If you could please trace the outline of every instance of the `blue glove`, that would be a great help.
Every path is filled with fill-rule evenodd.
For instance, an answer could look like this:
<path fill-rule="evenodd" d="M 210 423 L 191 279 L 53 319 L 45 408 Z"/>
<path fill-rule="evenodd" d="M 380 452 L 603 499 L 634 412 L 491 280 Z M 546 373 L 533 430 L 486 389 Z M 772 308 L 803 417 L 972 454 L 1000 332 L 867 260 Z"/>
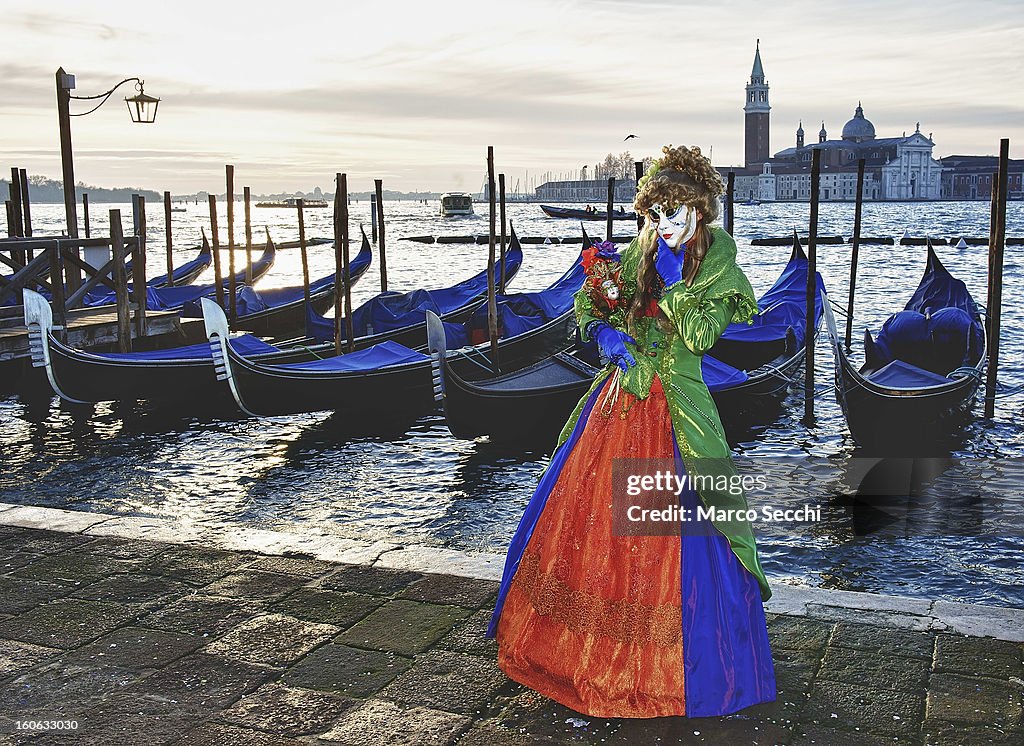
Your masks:
<path fill-rule="evenodd" d="M 658 274 L 664 282 L 666 289 L 682 280 L 682 269 L 685 258 L 685 244 L 681 245 L 678 253 L 674 252 L 665 242 L 663 238 L 658 236 L 658 248 L 655 259 L 655 268 Z"/>
<path fill-rule="evenodd" d="M 623 372 L 627 372 L 630 366 L 636 366 L 636 360 L 626 347 L 626 343 L 636 345 L 636 340 L 629 335 L 612 327 L 609 323 L 602 321 L 593 322 L 590 331 L 590 336 L 595 339 L 603 357 L 618 366 Z"/>

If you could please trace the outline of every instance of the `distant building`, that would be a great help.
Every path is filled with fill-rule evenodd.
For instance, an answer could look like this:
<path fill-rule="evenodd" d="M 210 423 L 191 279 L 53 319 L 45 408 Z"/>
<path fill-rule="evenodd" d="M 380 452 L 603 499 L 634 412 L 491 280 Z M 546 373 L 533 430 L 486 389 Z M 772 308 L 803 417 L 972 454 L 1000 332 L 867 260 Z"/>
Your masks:
<path fill-rule="evenodd" d="M 990 200 L 994 174 L 998 167 L 998 156 L 952 155 L 940 159 L 943 167 L 942 178 L 942 194 L 944 199 L 961 200 Z M 1008 198 L 1017 200 L 1024 199 L 1024 159 L 1011 159 L 1008 164 Z"/>
<path fill-rule="evenodd" d="M 745 166 L 749 168 L 768 160 L 770 151 L 769 92 L 759 52 L 759 41 L 758 39 L 750 81 L 746 87 L 746 102 L 744 107 L 745 131 Z"/>
<path fill-rule="evenodd" d="M 607 203 L 608 183 L 607 179 L 550 181 L 542 184 L 536 188 L 536 196 L 538 200 L 554 202 L 594 202 L 602 204 Z M 616 179 L 614 191 L 614 201 L 632 203 L 636 193 L 636 183 L 632 180 Z"/>
<path fill-rule="evenodd" d="M 858 103 L 853 118 L 844 125 L 840 139 L 830 140 L 823 121 L 817 142 L 805 143 L 805 133 L 801 122 L 796 131 L 795 145 L 769 156 L 769 94 L 758 44 L 750 78 L 745 90 L 745 164 L 743 168 L 718 168 L 724 179 L 731 170 L 735 175 L 735 196 L 736 200 L 785 201 L 807 201 L 810 197 L 810 166 L 813 151 L 821 151 L 821 179 L 819 199 L 827 201 L 855 200 L 858 159 L 865 159 L 864 198 L 870 200 L 933 200 L 942 198 L 942 164 L 931 156 L 934 148 L 932 137 L 921 134 L 919 122 L 914 134 L 877 139 L 874 124 L 864 116 L 863 107 Z"/>

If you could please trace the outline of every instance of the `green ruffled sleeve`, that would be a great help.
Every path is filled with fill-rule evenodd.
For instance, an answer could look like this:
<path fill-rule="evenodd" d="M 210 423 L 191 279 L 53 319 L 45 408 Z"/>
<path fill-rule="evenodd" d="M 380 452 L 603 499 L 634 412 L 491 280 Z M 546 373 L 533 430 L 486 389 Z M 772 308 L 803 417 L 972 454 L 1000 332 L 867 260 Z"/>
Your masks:
<path fill-rule="evenodd" d="M 672 322 L 687 348 L 694 354 L 700 356 L 706 353 L 715 343 L 734 318 L 739 306 L 739 299 L 734 295 L 711 299 L 690 293 L 683 282 L 669 289 L 658 305 Z"/>
<path fill-rule="evenodd" d="M 593 314 L 593 303 L 589 295 L 585 289 L 579 289 L 574 296 L 574 309 L 577 321 L 577 324 L 584 342 L 590 341 L 588 330 L 589 325 L 592 321 L 599 320 Z"/>

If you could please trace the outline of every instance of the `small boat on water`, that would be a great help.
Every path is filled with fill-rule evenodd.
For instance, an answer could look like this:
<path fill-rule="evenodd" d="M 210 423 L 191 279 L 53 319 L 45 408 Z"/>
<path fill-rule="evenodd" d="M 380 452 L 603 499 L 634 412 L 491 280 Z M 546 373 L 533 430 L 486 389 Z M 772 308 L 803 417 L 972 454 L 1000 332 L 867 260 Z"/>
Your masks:
<path fill-rule="evenodd" d="M 466 193 L 458 192 L 449 192 L 441 195 L 440 202 L 440 215 L 443 217 L 470 216 L 474 214 L 472 196 Z"/>
<path fill-rule="evenodd" d="M 550 217 L 556 218 L 586 220 L 607 220 L 607 211 L 593 210 L 589 211 L 585 209 L 560 207 L 542 204 L 540 206 L 543 212 Z M 612 211 L 612 220 L 627 220 L 636 221 L 637 217 L 634 211 L 626 211 L 621 207 Z"/>
<path fill-rule="evenodd" d="M 526 368 L 480 380 L 468 380 L 449 364 L 449 354 L 444 349 L 444 327 L 437 318 L 428 315 L 428 335 L 435 368 L 435 397 L 442 404 L 449 429 L 457 438 L 472 439 L 486 435 L 497 441 L 551 446 L 572 410 L 591 385 L 599 369 L 593 347 L 567 349 Z M 760 311 L 753 325 L 731 324 L 713 349 L 702 359 L 702 375 L 715 400 L 727 430 L 738 429 L 780 402 L 804 359 L 805 301 L 808 261 L 798 240 L 794 239 L 791 257 L 777 281 L 759 300 Z M 824 285 L 819 274 L 815 326 L 821 323 L 824 299 Z"/>
<path fill-rule="evenodd" d="M 262 208 L 297 208 L 298 204 L 299 198 L 288 198 L 284 200 L 259 202 L 254 206 Z M 303 199 L 303 208 L 326 208 L 331 205 L 325 200 L 321 199 Z"/>
<path fill-rule="evenodd" d="M 928 243 L 926 268 L 920 283 L 903 310 L 888 318 L 875 338 L 865 329 L 864 344 L 865 363 L 858 367 L 849 359 L 828 302 L 825 306 L 825 318 L 835 359 L 835 391 L 851 433 L 859 445 L 896 452 L 918 451 L 953 435 L 974 401 L 985 363 L 986 347 L 984 325 L 976 303 L 962 281 L 952 276 Z"/>

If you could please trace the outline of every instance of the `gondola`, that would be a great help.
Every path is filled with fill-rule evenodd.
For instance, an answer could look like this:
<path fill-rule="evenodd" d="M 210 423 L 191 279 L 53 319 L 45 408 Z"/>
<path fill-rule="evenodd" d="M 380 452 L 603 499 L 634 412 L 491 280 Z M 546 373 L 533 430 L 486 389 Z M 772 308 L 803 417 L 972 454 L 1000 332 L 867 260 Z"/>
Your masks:
<path fill-rule="evenodd" d="M 835 392 L 854 440 L 863 447 L 884 449 L 891 453 L 930 449 L 955 433 L 973 403 L 982 375 L 986 352 L 984 327 L 978 307 L 963 282 L 950 275 L 929 243 L 925 273 L 904 311 L 890 317 L 875 338 L 865 329 L 865 362 L 859 368 L 851 361 L 838 334 L 835 319 L 827 302 L 825 306 L 826 324 L 835 359 Z"/>
<path fill-rule="evenodd" d="M 317 411 L 334 411 L 352 423 L 376 427 L 388 423 L 411 421 L 432 408 L 431 358 L 426 354 L 389 340 L 361 351 L 303 363 L 266 364 L 239 353 L 228 341 L 226 316 L 216 304 L 204 299 L 204 316 L 219 378 L 227 380 L 237 404 L 246 413 L 257 417 Z M 498 358 L 502 367 L 515 370 L 569 347 L 574 333 L 573 294 L 582 284 L 585 273 L 578 257 L 571 268 L 549 288 L 539 292 L 504 295 L 498 297 L 499 325 Z M 466 377 L 483 377 L 491 371 L 490 344 L 486 341 L 487 309 L 485 304 L 464 324 L 444 324 L 453 368 Z"/>
<path fill-rule="evenodd" d="M 215 381 L 209 343 L 160 350 L 123 353 L 88 352 L 68 347 L 52 334 L 52 312 L 48 301 L 37 293 L 26 290 L 23 294 L 33 367 L 44 368 L 52 389 L 65 400 L 74 403 L 92 403 L 102 401 L 148 399 L 187 402 L 229 397 L 227 390 Z M 244 335 L 230 340 L 243 354 L 278 362 L 293 362 L 314 359 L 319 355 L 333 354 L 333 346 L 282 348 L 267 343 L 252 335 Z M 350 264 L 350 272 L 358 278 L 370 264 L 370 244 L 365 239 L 362 249 Z M 294 302 L 281 307 L 288 314 L 296 313 Z M 298 304 L 303 302 L 302 288 L 298 288 Z M 333 287 L 333 273 L 328 279 Z M 262 311 L 264 319 L 270 315 Z"/>
<path fill-rule="evenodd" d="M 428 310 L 440 315 L 444 321 L 458 323 L 465 322 L 486 299 L 487 285 L 487 270 L 447 288 L 430 290 L 420 289 L 405 293 L 387 292 L 374 297 L 353 311 L 354 349 L 363 349 L 388 340 L 410 347 L 417 347 L 426 344 L 425 314 Z M 334 319 L 327 319 L 308 308 L 306 328 L 308 338 L 316 342 L 328 342 L 334 339 Z M 505 281 L 510 283 L 521 267 L 523 254 L 515 229 L 512 228 L 509 246 L 505 256 Z M 341 327 L 344 333 L 346 321 L 342 318 Z"/>
<path fill-rule="evenodd" d="M 542 204 L 540 207 L 545 214 L 553 218 L 559 218 L 585 220 L 607 220 L 607 211 L 588 211 L 584 209 L 572 208 L 565 208 Z M 636 221 L 637 217 L 635 211 L 621 212 L 613 210 L 612 215 L 612 220 L 629 220 Z"/>
<path fill-rule="evenodd" d="M 160 310 L 181 311 L 188 303 L 197 301 L 200 297 L 216 295 L 217 285 L 214 283 L 200 286 L 190 285 L 157 288 L 147 285 L 146 296 L 146 310 L 156 311 Z M 273 265 L 276 257 L 276 247 L 268 235 L 263 253 L 251 263 L 251 275 L 253 284 L 268 273 Z M 94 291 L 86 295 L 83 304 L 89 307 L 116 304 L 116 293 L 112 290 Z M 235 286 L 244 286 L 248 273 L 245 269 L 235 273 Z M 224 278 L 221 285 L 227 289 L 230 285 L 230 278 Z M 134 294 L 132 286 L 129 284 L 129 292 Z"/>
<path fill-rule="evenodd" d="M 236 291 L 236 317 L 230 326 L 235 330 L 244 330 L 257 335 L 282 337 L 291 334 L 301 333 L 306 323 L 307 309 L 319 315 L 333 306 L 337 295 L 334 272 L 310 283 L 308 308 L 305 299 L 305 291 L 302 285 L 262 290 L 247 286 L 239 287 Z M 364 231 L 360 252 L 350 260 L 348 282 L 353 285 L 368 269 L 372 260 L 371 245 Z M 183 306 L 182 315 L 189 318 L 202 318 L 202 310 L 197 299 Z"/>
<path fill-rule="evenodd" d="M 172 274 L 174 286 L 190 285 L 212 264 L 212 250 L 205 236 L 199 249 L 199 253 L 196 258 L 178 267 L 174 267 Z M 162 288 L 168 286 L 168 275 L 164 273 L 147 281 L 147 286 L 153 288 Z M 126 262 L 125 266 L 127 275 L 131 278 L 131 262 Z"/>
<path fill-rule="evenodd" d="M 485 435 L 496 441 L 550 446 L 580 398 L 585 394 L 599 370 L 593 349 L 579 348 L 573 351 L 563 351 L 526 368 L 484 380 L 468 381 L 448 363 L 438 320 L 428 318 L 428 332 L 438 385 L 435 396 L 442 404 L 449 429 L 458 438 L 473 439 Z M 762 296 L 754 325 L 732 324 L 702 362 L 702 375 L 715 400 L 727 431 L 736 429 L 781 400 L 803 360 L 807 259 L 798 240 L 794 238 L 792 256 L 774 286 Z M 815 324 L 819 326 L 823 310 L 824 287 L 819 274 Z"/>

